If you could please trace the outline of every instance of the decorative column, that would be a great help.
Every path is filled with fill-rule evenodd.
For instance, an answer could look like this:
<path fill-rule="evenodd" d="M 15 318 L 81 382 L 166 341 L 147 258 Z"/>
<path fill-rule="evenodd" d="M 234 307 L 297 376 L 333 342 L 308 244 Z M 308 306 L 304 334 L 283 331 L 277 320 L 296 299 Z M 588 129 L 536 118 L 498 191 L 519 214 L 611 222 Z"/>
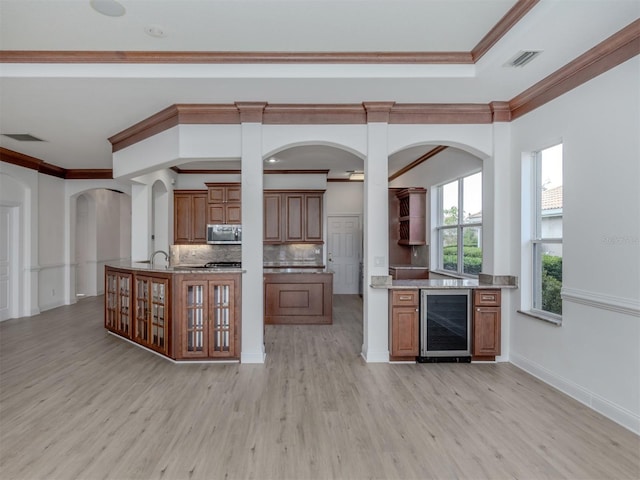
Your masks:
<path fill-rule="evenodd" d="M 146 184 L 133 184 L 131 188 L 131 257 L 132 261 L 144 260 L 148 259 L 151 253 L 151 235 L 150 231 L 151 213 L 151 186 Z"/>
<path fill-rule="evenodd" d="M 388 186 L 388 130 L 389 114 L 394 102 L 368 102 L 363 104 L 367 114 L 367 156 L 365 160 L 364 201 L 364 263 L 363 314 L 363 339 L 362 354 L 367 362 L 389 362 L 388 336 L 388 289 L 373 289 L 369 287 L 372 276 L 388 276 Z"/>
<path fill-rule="evenodd" d="M 266 103 L 250 102 L 240 102 L 235 104 L 240 113 L 241 135 L 242 224 L 243 230 L 242 259 L 243 268 L 246 272 L 242 278 L 242 330 L 241 363 L 264 363 L 265 359 L 264 339 L 263 272 L 263 172 L 262 145 L 262 116 Z"/>

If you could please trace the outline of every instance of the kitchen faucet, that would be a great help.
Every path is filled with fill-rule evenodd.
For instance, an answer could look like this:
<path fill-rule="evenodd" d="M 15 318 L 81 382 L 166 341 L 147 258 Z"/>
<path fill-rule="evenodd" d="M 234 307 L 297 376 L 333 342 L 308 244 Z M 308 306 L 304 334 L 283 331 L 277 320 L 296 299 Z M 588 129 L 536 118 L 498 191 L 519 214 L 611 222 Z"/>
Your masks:
<path fill-rule="evenodd" d="M 169 263 L 169 256 L 165 251 L 161 250 L 156 250 L 158 251 L 153 252 L 150 257 L 149 260 L 150 263 L 153 267 L 154 262 L 154 258 L 156 254 L 161 253 L 165 256 L 165 260 Z"/>

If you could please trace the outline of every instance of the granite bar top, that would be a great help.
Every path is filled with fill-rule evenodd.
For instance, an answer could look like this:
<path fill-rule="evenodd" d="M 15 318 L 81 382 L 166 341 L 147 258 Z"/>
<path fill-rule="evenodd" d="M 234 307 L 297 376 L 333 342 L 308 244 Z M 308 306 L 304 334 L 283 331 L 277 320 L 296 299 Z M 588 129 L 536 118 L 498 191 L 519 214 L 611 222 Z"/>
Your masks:
<path fill-rule="evenodd" d="M 429 268 L 425 266 L 420 266 L 405 264 L 400 264 L 398 265 L 391 265 L 390 264 L 389 269 L 409 269 L 407 270 L 414 269 L 424 270 L 426 269 L 428 270 Z"/>
<path fill-rule="evenodd" d="M 266 274 L 333 274 L 333 271 L 323 267 L 314 267 L 316 268 L 308 267 L 280 267 L 276 268 L 264 268 L 263 271 Z"/>
<path fill-rule="evenodd" d="M 455 278 L 439 279 L 417 279 L 395 280 L 389 281 L 391 277 L 382 276 L 378 277 L 372 277 L 371 288 L 395 290 L 393 289 L 513 289 L 518 288 L 517 282 L 517 278 L 512 276 L 497 276 L 480 274 L 478 279 L 459 279 Z"/>
<path fill-rule="evenodd" d="M 106 266 L 117 268 L 146 272 L 181 274 L 189 273 L 202 274 L 242 273 L 246 272 L 242 268 L 234 267 L 226 267 L 204 268 L 200 266 L 192 265 L 167 265 L 166 262 L 157 262 L 153 264 L 146 262 L 141 262 L 124 261 L 120 262 L 111 262 Z"/>

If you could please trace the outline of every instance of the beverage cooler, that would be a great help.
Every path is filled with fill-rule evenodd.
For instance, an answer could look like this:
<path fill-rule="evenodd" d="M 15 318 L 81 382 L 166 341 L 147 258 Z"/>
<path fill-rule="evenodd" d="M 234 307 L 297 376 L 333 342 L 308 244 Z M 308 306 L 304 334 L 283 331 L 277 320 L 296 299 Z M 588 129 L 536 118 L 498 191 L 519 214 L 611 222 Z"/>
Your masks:
<path fill-rule="evenodd" d="M 471 362 L 471 292 L 467 289 L 442 289 L 438 290 L 422 289 L 420 300 L 420 351 L 419 362 Z"/>

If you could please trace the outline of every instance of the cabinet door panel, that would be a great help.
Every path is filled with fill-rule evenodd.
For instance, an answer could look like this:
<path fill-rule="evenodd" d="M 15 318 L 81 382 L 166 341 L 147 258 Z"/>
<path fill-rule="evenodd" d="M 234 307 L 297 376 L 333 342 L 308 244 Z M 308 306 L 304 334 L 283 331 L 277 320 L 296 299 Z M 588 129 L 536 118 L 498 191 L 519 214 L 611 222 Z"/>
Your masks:
<path fill-rule="evenodd" d="M 241 187 L 239 186 L 231 186 L 226 188 L 226 190 L 225 201 L 230 203 L 233 202 L 241 202 Z"/>
<path fill-rule="evenodd" d="M 208 282 L 204 281 L 184 281 L 182 284 L 182 297 L 183 305 L 181 335 L 181 354 L 183 358 L 192 358 L 207 357 L 209 348 L 208 329 L 208 306 L 207 297 Z"/>
<path fill-rule="evenodd" d="M 292 242 L 301 242 L 304 240 L 303 229 L 303 201 L 304 199 L 302 194 L 287 194 L 285 197 L 286 222 L 285 241 Z"/>
<path fill-rule="evenodd" d="M 225 187 L 211 187 L 211 185 L 208 189 L 208 203 L 223 203 L 225 200 Z"/>
<path fill-rule="evenodd" d="M 192 243 L 206 243 L 207 203 L 205 194 L 193 195 L 192 233 L 191 231 L 192 239 Z"/>
<path fill-rule="evenodd" d="M 241 208 L 240 204 L 227 204 L 225 211 L 225 223 L 230 224 L 241 224 Z"/>
<path fill-rule="evenodd" d="M 281 194 L 265 194 L 264 196 L 263 237 L 263 241 L 271 243 L 278 243 L 282 242 L 282 236 L 281 221 L 282 217 L 281 212 Z"/>
<path fill-rule="evenodd" d="M 322 199 L 323 199 L 322 195 L 312 194 L 314 195 L 305 195 L 305 241 L 322 241 Z"/>
<path fill-rule="evenodd" d="M 174 243 L 180 244 L 183 243 L 190 243 L 191 239 L 191 207 L 192 199 L 191 195 L 175 194 L 174 197 Z"/>
<path fill-rule="evenodd" d="M 392 332 L 392 350 L 391 354 L 394 356 L 418 356 L 418 314 L 416 307 L 393 307 Z"/>
<path fill-rule="evenodd" d="M 480 356 L 494 356 L 499 355 L 501 350 L 500 339 L 501 338 L 500 331 L 501 326 L 500 311 L 500 307 L 474 307 L 473 338 L 473 355 Z"/>
<path fill-rule="evenodd" d="M 224 206 L 221 204 L 208 204 L 208 224 L 224 224 L 225 215 L 224 214 Z"/>

